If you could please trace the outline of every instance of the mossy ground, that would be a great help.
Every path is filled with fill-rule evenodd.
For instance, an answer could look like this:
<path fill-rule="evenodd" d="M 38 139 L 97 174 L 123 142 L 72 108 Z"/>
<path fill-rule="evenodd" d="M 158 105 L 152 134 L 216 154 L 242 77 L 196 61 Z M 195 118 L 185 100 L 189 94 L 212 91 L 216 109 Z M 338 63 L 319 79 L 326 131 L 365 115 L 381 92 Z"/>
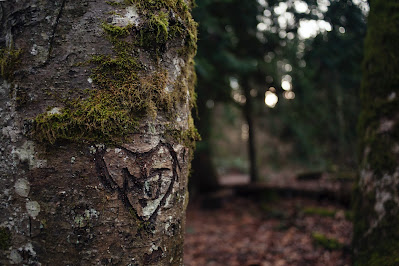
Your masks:
<path fill-rule="evenodd" d="M 337 240 L 332 238 L 329 238 L 324 235 L 320 233 L 313 233 L 312 236 L 312 238 L 315 244 L 316 245 L 320 246 L 329 250 L 339 250 L 343 248 L 345 246 Z"/>
<path fill-rule="evenodd" d="M 61 111 L 56 113 L 48 112 L 40 115 L 35 119 L 34 138 L 47 143 L 54 143 L 58 140 L 67 140 L 77 142 L 93 141 L 105 143 L 112 143 L 125 141 L 131 133 L 137 131 L 141 119 L 155 119 L 160 113 L 173 121 L 177 107 L 185 103 L 187 99 L 187 90 L 190 94 L 190 107 L 195 107 L 195 96 L 194 89 L 195 77 L 193 57 L 196 50 L 196 23 L 192 20 L 189 7 L 181 0 L 171 1 L 137 1 L 133 0 L 120 3 L 111 2 L 107 4 L 118 6 L 135 4 L 145 21 L 139 26 L 131 26 L 121 27 L 106 23 L 101 24 L 106 37 L 113 44 L 113 55 L 96 55 L 87 63 L 93 67 L 91 76 L 95 89 L 90 91 L 86 97 L 67 103 Z M 165 51 L 167 42 L 171 42 L 176 38 L 184 40 L 184 44 L 180 49 L 180 55 L 186 63 L 180 75 L 174 83 L 172 92 L 166 91 L 166 86 L 171 83 L 165 70 L 159 64 L 159 58 Z M 151 54 L 157 69 L 150 71 L 138 60 L 139 49 L 147 50 Z M 191 143 L 199 136 L 191 122 L 188 132 L 172 133 L 168 134 L 178 137 L 178 141 L 185 142 L 189 139 Z"/>
<path fill-rule="evenodd" d="M 336 214 L 336 212 L 337 211 L 324 208 L 310 207 L 308 207 L 303 209 L 303 213 L 306 215 L 318 215 L 324 217 L 334 217 Z"/>

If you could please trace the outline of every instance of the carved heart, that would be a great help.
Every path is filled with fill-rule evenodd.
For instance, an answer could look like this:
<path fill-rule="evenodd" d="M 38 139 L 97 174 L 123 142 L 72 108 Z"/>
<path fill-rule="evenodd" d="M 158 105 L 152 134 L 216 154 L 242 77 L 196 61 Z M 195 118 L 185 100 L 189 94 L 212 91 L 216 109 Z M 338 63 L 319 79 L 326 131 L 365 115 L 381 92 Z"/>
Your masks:
<path fill-rule="evenodd" d="M 142 150 L 138 144 L 134 145 L 134 149 L 128 149 L 130 145 L 126 145 L 120 148 L 108 149 L 103 154 L 102 158 L 108 174 L 105 175 L 112 189 L 117 190 L 123 200 L 128 201 L 124 203 L 131 206 L 143 220 L 148 220 L 152 217 L 157 215 L 157 213 L 166 202 L 169 195 L 172 194 L 174 182 L 177 177 L 177 162 L 173 162 L 177 157 L 170 154 L 175 151 L 168 149 L 166 145 L 161 144 L 158 139 L 158 143 L 152 142 L 152 145 L 144 145 Z"/>

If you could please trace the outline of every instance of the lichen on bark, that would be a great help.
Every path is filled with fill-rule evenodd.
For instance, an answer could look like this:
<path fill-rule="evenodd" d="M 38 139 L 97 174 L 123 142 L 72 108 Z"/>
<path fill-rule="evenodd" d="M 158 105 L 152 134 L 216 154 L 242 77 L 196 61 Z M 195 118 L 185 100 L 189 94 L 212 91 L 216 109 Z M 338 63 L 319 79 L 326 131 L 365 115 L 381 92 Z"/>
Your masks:
<path fill-rule="evenodd" d="M 360 139 L 359 144 L 360 175 L 354 193 L 354 206 L 355 210 L 354 223 L 354 265 L 395 265 L 399 263 L 398 251 L 399 247 L 399 142 L 399 65 L 397 45 L 399 41 L 399 2 L 392 0 L 376 0 L 370 2 L 370 13 L 368 19 L 368 30 L 365 43 L 365 57 L 363 63 L 363 77 L 361 89 L 362 112 L 359 119 L 358 130 Z"/>
<path fill-rule="evenodd" d="M 195 99 L 194 86 L 195 78 L 193 58 L 194 54 L 195 24 L 190 17 L 190 8 L 184 9 L 183 1 L 142 1 L 143 5 L 133 1 L 120 1 L 114 4 L 97 1 L 36 0 L 2 4 L 6 14 L 10 14 L 10 21 L 18 21 L 18 30 L 12 30 L 15 47 L 23 50 L 20 69 L 14 73 L 15 79 L 12 86 L 4 81 L 4 93 L 8 107 L 4 111 L 6 134 L 0 141 L 6 148 L 0 152 L 7 162 L 0 167 L 1 196 L 0 216 L 5 227 L 9 228 L 12 237 L 6 251 L 0 250 L 0 264 L 87 265 L 181 265 L 184 233 L 184 212 L 188 201 L 187 184 L 191 149 L 197 136 L 190 114 Z M 158 30 L 158 43 L 151 45 L 141 42 L 141 33 L 151 34 L 156 40 Z M 23 92 L 24 98 L 17 107 L 19 92 Z M 29 188 L 24 187 L 22 179 L 29 183 Z"/>

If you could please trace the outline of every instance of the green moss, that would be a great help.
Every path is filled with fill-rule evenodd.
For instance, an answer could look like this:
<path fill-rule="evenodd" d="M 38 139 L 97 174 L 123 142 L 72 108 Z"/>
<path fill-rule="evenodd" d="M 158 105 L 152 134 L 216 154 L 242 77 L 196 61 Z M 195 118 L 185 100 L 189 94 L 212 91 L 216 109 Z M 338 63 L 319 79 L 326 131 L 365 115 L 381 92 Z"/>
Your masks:
<path fill-rule="evenodd" d="M 336 211 L 335 210 L 331 210 L 323 208 L 312 207 L 308 207 L 308 208 L 303 209 L 303 213 L 306 215 L 318 215 L 324 217 L 334 217 L 336 213 Z"/>
<path fill-rule="evenodd" d="M 399 127 L 394 128 L 389 132 L 385 133 L 379 131 L 380 124 L 385 119 L 397 119 L 393 117 L 399 105 L 399 100 L 398 98 L 390 102 L 385 99 L 374 99 L 374 101 L 369 103 L 367 108 L 364 108 L 359 118 L 358 131 L 362 137 L 359 140 L 359 156 L 360 160 L 364 160 L 373 171 L 377 177 L 382 177 L 384 173 L 393 173 L 397 166 L 397 157 L 391 148 L 392 143 L 399 141 Z M 366 148 L 370 149 L 371 151 L 365 158 L 363 153 Z"/>
<path fill-rule="evenodd" d="M 125 0 L 126 5 L 127 4 L 134 4 L 139 8 L 148 12 L 152 12 L 156 10 L 167 9 L 171 9 L 175 12 L 182 16 L 184 13 L 189 12 L 189 9 L 193 7 L 191 6 L 189 7 L 184 0 Z"/>
<path fill-rule="evenodd" d="M 29 100 L 28 94 L 26 90 L 27 89 L 21 88 L 16 88 L 16 98 L 15 96 L 16 109 L 18 109 L 25 105 Z"/>
<path fill-rule="evenodd" d="M 113 6 L 121 6 L 125 3 L 120 2 L 112 1 L 106 1 L 106 4 Z"/>
<path fill-rule="evenodd" d="M 11 245 L 11 234 L 8 228 L 0 227 L 0 249 L 3 250 L 7 250 Z"/>
<path fill-rule="evenodd" d="M 372 266 L 387 265 L 397 265 L 399 262 L 399 257 L 397 256 L 399 248 L 399 215 L 396 202 L 391 201 L 387 201 L 384 205 L 386 213 L 382 220 L 378 222 L 378 226 L 375 227 L 371 224 L 378 216 L 374 209 L 376 201 L 375 194 L 370 192 L 362 196 L 359 186 L 356 186 L 354 193 L 354 234 L 353 238 L 354 254 L 354 265 L 362 266 L 367 265 Z M 369 230 L 373 226 L 373 230 L 369 231 Z"/>
<path fill-rule="evenodd" d="M 155 48 L 159 49 L 159 45 L 163 45 L 167 41 L 179 36 L 184 38 L 185 42 L 185 48 L 181 50 L 184 55 L 194 56 L 197 48 L 197 28 L 198 24 L 192 19 L 190 11 L 193 6 L 193 0 L 191 6 L 188 6 L 184 0 L 126 0 L 123 2 L 108 1 L 107 4 L 114 6 L 122 6 L 135 5 L 140 11 L 142 16 L 146 18 L 142 26 L 138 29 L 140 33 L 140 40 L 139 44 L 143 47 L 150 48 Z"/>
<path fill-rule="evenodd" d="M 2 78 L 8 81 L 12 81 L 13 79 L 14 73 L 20 63 L 21 50 L 17 50 L 12 48 L 3 48 L 5 49 L 0 49 L 0 74 Z"/>
<path fill-rule="evenodd" d="M 168 15 L 161 11 L 150 15 L 143 26 L 139 30 L 139 40 L 135 43 L 139 46 L 152 51 L 155 51 L 154 55 L 157 57 L 165 50 L 166 43 L 169 39 L 169 22 Z"/>
<path fill-rule="evenodd" d="M 129 30 L 131 27 L 132 26 L 121 27 L 106 23 L 104 23 L 103 22 L 102 27 L 104 30 L 108 35 L 109 36 L 118 38 L 125 37 L 129 35 Z"/>
<path fill-rule="evenodd" d="M 399 142 L 399 125 L 387 130 L 381 130 L 381 122 L 388 120 L 397 121 L 397 112 L 399 104 L 398 94 L 399 74 L 399 65 L 397 44 L 399 40 L 399 1 L 388 0 L 372 0 L 370 4 L 370 12 L 368 18 L 368 28 L 365 43 L 365 51 L 363 65 L 363 78 L 360 93 L 362 104 L 362 111 L 359 118 L 358 130 L 359 136 L 359 153 L 360 169 L 368 170 L 373 173 L 372 180 L 367 181 L 368 191 L 358 185 L 355 189 L 354 198 L 354 236 L 353 240 L 354 250 L 354 265 L 399 265 L 398 251 L 399 247 L 399 210 L 396 204 L 386 202 L 385 207 L 386 212 L 377 225 L 373 224 L 379 217 L 375 211 L 377 183 L 386 175 L 392 175 L 397 168 L 398 156 L 392 149 L 392 145 Z M 385 186 L 379 189 L 381 193 L 384 188 L 388 192 L 396 192 L 397 188 Z M 396 93 L 396 97 L 389 97 Z"/>
<path fill-rule="evenodd" d="M 313 233 L 312 232 L 312 237 L 314 244 L 322 247 L 329 250 L 339 250 L 343 248 L 345 246 L 337 240 L 333 238 L 329 238 L 324 235 L 320 233 L 315 233 L 317 232 Z"/>
<path fill-rule="evenodd" d="M 168 37 L 169 26 L 168 15 L 162 11 L 157 14 L 152 14 L 149 21 L 149 26 L 150 30 L 156 32 L 155 36 L 157 44 L 158 43 L 163 43 L 167 41 Z"/>
<path fill-rule="evenodd" d="M 190 7 L 188 7 L 184 0 L 126 0 L 125 4 L 133 4 L 141 10 L 142 15 L 146 17 L 146 21 L 140 30 L 140 45 L 144 47 L 154 47 L 159 50 L 161 45 L 165 44 L 165 42 L 178 36 L 184 38 L 185 44 L 185 48 L 182 49 L 184 54 L 190 57 L 195 55 L 197 47 L 197 23 L 192 18 L 190 12 Z M 178 16 L 181 19 L 177 19 Z"/>
<path fill-rule="evenodd" d="M 75 100 L 71 102 L 59 113 L 53 114 L 47 113 L 40 115 L 36 118 L 35 129 L 36 135 L 39 140 L 53 143 L 58 139 L 62 139 L 81 142 L 82 141 L 99 141 L 107 143 L 114 142 L 119 142 L 128 137 L 130 133 L 136 131 L 140 120 L 146 116 L 156 117 L 158 111 L 162 111 L 166 112 L 171 110 L 172 100 L 171 96 L 164 90 L 167 81 L 166 73 L 161 71 L 142 77 L 136 76 L 134 70 L 134 61 L 129 62 L 117 61 L 114 58 L 105 57 L 95 59 L 99 65 L 93 70 L 93 80 L 101 89 L 92 91 L 88 98 Z"/>
<path fill-rule="evenodd" d="M 376 175 L 382 177 L 383 173 L 392 173 L 395 169 L 397 165 L 397 157 L 392 153 L 391 144 L 399 141 L 399 129 L 397 128 L 390 132 L 379 132 L 380 123 L 385 119 L 391 119 L 396 120 L 395 116 L 399 102 L 399 98 L 397 94 L 395 99 L 388 99 L 392 92 L 398 92 L 399 76 L 399 64 L 398 55 L 396 47 L 399 40 L 399 18 L 398 14 L 399 8 L 399 3 L 392 1 L 376 0 L 371 3 L 371 10 L 368 19 L 368 29 L 365 44 L 365 52 L 363 64 L 363 78 L 360 93 L 362 104 L 362 111 L 359 118 L 358 131 L 360 137 L 359 146 L 359 156 L 360 160 L 364 159 Z M 371 151 L 367 158 L 363 158 L 365 147 L 369 147 Z"/>
<path fill-rule="evenodd" d="M 167 128 L 166 135 L 167 138 L 170 138 L 177 141 L 187 147 L 192 151 L 195 147 L 195 142 L 200 140 L 201 138 L 197 130 L 194 125 L 193 119 L 190 116 L 189 122 L 189 126 L 187 130 L 180 131 L 175 129 L 171 126 Z"/>
<path fill-rule="evenodd" d="M 399 265 L 399 258 L 398 254 L 399 246 L 399 216 L 397 213 L 396 216 L 386 217 L 380 222 L 378 227 L 376 228 L 365 238 L 360 239 L 359 243 L 356 243 L 357 250 L 355 250 L 354 265 L 384 266 L 393 265 Z"/>
<path fill-rule="evenodd" d="M 194 91 L 195 75 L 193 58 L 195 50 L 185 54 L 183 59 L 187 62 L 180 75 L 172 86 L 172 92 L 166 91 L 166 87 L 170 82 L 166 71 L 160 67 L 154 70 L 150 71 L 137 60 L 139 55 L 138 48 L 143 47 L 151 53 L 155 47 L 157 54 L 162 51 L 159 47 L 183 32 L 187 34 L 186 25 L 182 23 L 178 28 L 176 23 L 171 27 L 171 18 L 166 11 L 173 10 L 182 16 L 186 20 L 191 18 L 189 10 L 182 7 L 182 1 L 144 1 L 146 5 L 141 5 L 136 1 L 124 2 L 124 5 L 134 3 L 140 8 L 145 8 L 143 27 L 139 29 L 131 25 L 121 27 L 106 23 L 101 24 L 106 37 L 113 44 L 113 55 L 96 55 L 84 65 L 92 66 L 91 78 L 95 88 L 89 91 L 84 97 L 64 103 L 64 108 L 58 113 L 47 112 L 35 118 L 34 137 L 40 141 L 52 143 L 58 140 L 68 140 L 76 142 L 95 142 L 112 143 L 126 141 L 131 133 L 137 131 L 141 120 L 145 118 L 155 119 L 159 113 L 165 114 L 168 119 L 174 121 L 176 107 L 187 101 L 187 90 L 190 94 L 190 107 L 195 106 L 195 95 Z M 198 134 L 192 124 L 189 129 L 182 132 L 170 134 L 191 147 L 198 138 Z M 162 6 L 162 11 L 154 8 Z M 196 35 L 196 28 L 191 34 Z M 158 58 L 154 65 L 159 64 Z M 170 28 L 174 29 L 170 35 Z"/>

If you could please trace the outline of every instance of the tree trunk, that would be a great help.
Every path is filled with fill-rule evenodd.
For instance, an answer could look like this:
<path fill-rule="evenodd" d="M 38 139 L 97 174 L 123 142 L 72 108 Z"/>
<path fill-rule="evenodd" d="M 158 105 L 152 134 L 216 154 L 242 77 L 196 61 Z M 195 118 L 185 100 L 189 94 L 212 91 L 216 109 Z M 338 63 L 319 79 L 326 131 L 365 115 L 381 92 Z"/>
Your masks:
<path fill-rule="evenodd" d="M 68 0 L 0 1 L 0 44 L 3 48 L 0 52 L 1 82 L 0 91 L 0 123 L 2 130 L 0 172 L 0 265 L 182 265 L 185 208 L 188 201 L 187 178 L 196 134 L 189 111 L 193 107 L 195 74 L 193 70 L 193 58 L 196 48 L 196 24 L 189 15 L 193 3 L 189 0 L 161 1 L 132 0 L 128 1 Z"/>
<path fill-rule="evenodd" d="M 248 155 L 250 166 L 250 183 L 254 183 L 258 181 L 258 173 L 256 157 L 255 136 L 255 126 L 253 122 L 253 106 L 252 97 L 250 93 L 250 87 L 249 82 L 245 82 L 243 90 L 246 101 L 243 107 L 244 118 L 247 123 L 248 127 Z"/>
<path fill-rule="evenodd" d="M 362 109 L 359 126 L 361 160 L 360 167 L 360 175 L 355 197 L 354 249 L 355 253 L 354 265 L 399 265 L 399 140 L 399 51 L 397 47 L 399 40 L 398 28 L 399 24 L 399 3 L 395 0 L 372 0 L 370 4 L 370 12 L 368 20 L 368 30 L 365 45 L 365 53 L 361 93 Z"/>
<path fill-rule="evenodd" d="M 206 100 L 201 101 L 199 98 L 198 105 L 198 114 L 199 118 L 195 122 L 197 128 L 201 136 L 201 142 L 196 148 L 192 164 L 192 172 L 189 184 L 191 198 L 197 195 L 204 195 L 218 190 L 219 186 L 217 173 L 212 158 L 211 134 L 212 128 L 212 112 L 206 106 Z"/>

